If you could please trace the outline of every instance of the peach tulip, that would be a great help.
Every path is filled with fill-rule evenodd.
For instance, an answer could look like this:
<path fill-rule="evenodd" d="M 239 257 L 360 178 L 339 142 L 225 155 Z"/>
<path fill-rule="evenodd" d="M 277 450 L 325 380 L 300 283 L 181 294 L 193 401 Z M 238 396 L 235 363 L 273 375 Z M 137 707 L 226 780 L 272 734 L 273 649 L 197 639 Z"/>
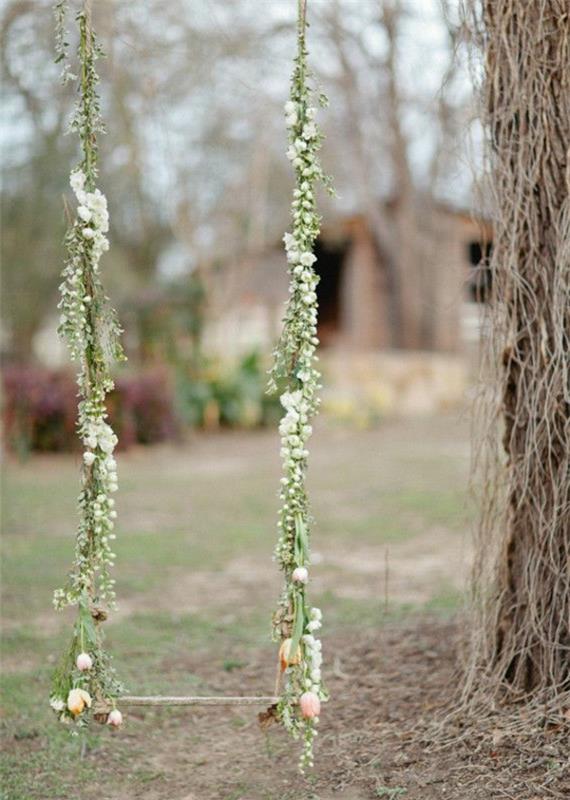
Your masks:
<path fill-rule="evenodd" d="M 320 715 L 320 700 L 318 696 L 315 692 L 309 691 L 302 694 L 300 698 L 300 707 L 303 718 L 307 719 L 311 719 Z"/>
<path fill-rule="evenodd" d="M 294 656 L 290 653 L 292 641 L 290 638 L 283 640 L 283 641 L 280 647 L 279 654 L 282 672 L 289 666 L 299 664 L 301 660 L 301 649 L 299 645 Z"/>
<path fill-rule="evenodd" d="M 67 702 L 67 707 L 70 712 L 76 716 L 82 713 L 85 707 L 90 708 L 91 706 L 91 697 L 88 692 L 81 689 L 71 689 L 68 695 Z"/>

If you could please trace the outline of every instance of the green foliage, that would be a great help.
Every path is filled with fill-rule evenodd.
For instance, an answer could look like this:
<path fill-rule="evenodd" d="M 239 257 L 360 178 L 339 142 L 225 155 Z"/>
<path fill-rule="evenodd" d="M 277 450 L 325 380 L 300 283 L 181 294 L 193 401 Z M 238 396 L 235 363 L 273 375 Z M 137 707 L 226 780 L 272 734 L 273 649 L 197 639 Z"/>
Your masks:
<path fill-rule="evenodd" d="M 178 412 L 182 421 L 192 427 L 215 428 L 219 426 L 238 427 L 254 427 L 274 424 L 278 420 L 280 407 L 278 398 L 265 394 L 266 374 L 262 357 L 258 352 L 252 352 L 241 359 L 236 365 L 212 359 L 205 359 L 193 370 L 189 368 L 180 368 L 177 372 L 176 388 Z"/>
<path fill-rule="evenodd" d="M 407 789 L 398 786 L 394 787 L 384 786 L 377 786 L 375 789 L 375 797 L 379 798 L 383 798 L 386 800 L 396 800 L 402 797 L 407 793 Z"/>

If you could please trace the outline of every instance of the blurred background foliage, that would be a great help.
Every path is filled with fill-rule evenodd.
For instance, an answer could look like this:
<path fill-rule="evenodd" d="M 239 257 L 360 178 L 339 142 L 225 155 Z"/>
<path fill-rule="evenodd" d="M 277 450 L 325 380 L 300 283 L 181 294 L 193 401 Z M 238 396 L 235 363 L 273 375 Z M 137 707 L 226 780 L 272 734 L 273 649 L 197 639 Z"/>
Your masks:
<path fill-rule="evenodd" d="M 288 223 L 291 182 L 282 115 L 294 47 L 295 4 L 180 0 L 134 4 L 121 0 L 99 0 L 94 8 L 95 23 L 107 56 L 100 62 L 102 105 L 109 133 L 100 142 L 100 186 L 110 199 L 111 249 L 102 262 L 107 291 L 119 309 L 130 364 L 118 381 L 112 410 L 124 444 L 178 436 L 182 425 L 262 425 L 275 417 L 275 404 L 264 396 L 264 378 L 272 342 L 261 352 L 244 352 L 236 359 L 204 347 L 204 330 L 221 317 L 245 282 L 248 263 L 277 245 Z M 359 212 L 368 220 L 378 248 L 401 276 L 413 276 L 405 252 L 406 231 L 443 199 L 461 203 L 471 189 L 457 137 L 458 125 L 469 129 L 470 95 L 457 45 L 460 27 L 454 2 L 351 2 L 347 0 L 315 0 L 311 4 L 311 53 L 316 79 L 332 100 L 321 121 L 327 136 L 323 156 L 326 170 L 334 174 L 340 200 L 322 199 L 326 221 Z M 21 448 L 62 449 L 71 425 L 73 397 L 62 371 L 66 359 L 53 343 L 69 172 L 78 155 L 73 137 L 65 135 L 75 92 L 59 84 L 59 67 L 53 63 L 53 5 L 45 0 L 5 0 L 2 7 L 3 127 L 3 310 L 0 342 L 5 365 L 5 409 L 11 443 Z M 380 199 L 397 198 L 391 230 L 378 210 Z M 149 418 L 164 413 L 162 422 Z"/>

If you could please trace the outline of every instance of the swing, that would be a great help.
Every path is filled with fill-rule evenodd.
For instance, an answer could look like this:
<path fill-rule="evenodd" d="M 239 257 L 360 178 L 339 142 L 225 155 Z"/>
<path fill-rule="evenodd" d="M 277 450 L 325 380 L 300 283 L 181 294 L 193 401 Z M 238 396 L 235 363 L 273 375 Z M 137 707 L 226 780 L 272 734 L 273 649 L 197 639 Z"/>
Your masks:
<path fill-rule="evenodd" d="M 298 0 L 297 47 L 289 99 L 284 108 L 289 141 L 287 156 L 294 168 L 296 182 L 292 204 L 292 231 L 284 235 L 290 281 L 290 291 L 280 341 L 275 350 L 268 390 L 277 393 L 279 384 L 284 413 L 279 426 L 283 464 L 276 558 L 284 575 L 284 586 L 273 620 L 273 639 L 280 644 L 277 685 L 273 696 L 146 696 L 126 695 L 104 648 L 101 624 L 115 604 L 115 582 L 110 573 L 115 559 L 112 547 L 116 514 L 113 496 L 118 484 L 114 451 L 118 440 L 107 420 L 105 398 L 113 387 L 111 364 L 125 359 L 120 342 L 121 327 L 104 293 L 99 272 L 99 261 L 109 246 L 107 200 L 97 187 L 97 134 L 103 131 L 97 84 L 96 60 L 102 53 L 92 26 L 90 0 L 85 0 L 77 15 L 78 37 L 79 93 L 70 127 L 80 139 L 82 159 L 69 178 L 78 205 L 65 237 L 66 257 L 62 274 L 59 333 L 67 343 L 72 360 L 79 364 L 77 380 L 79 389 L 78 432 L 84 448 L 75 561 L 66 586 L 54 592 L 54 607 L 77 606 L 78 612 L 70 646 L 54 676 L 50 704 L 62 721 L 84 728 L 91 717 L 118 729 L 124 720 L 118 706 L 270 706 L 266 716 L 278 719 L 293 736 L 304 738 L 301 768 L 312 765 L 312 749 L 321 702 L 328 698 L 321 679 L 321 645 L 314 635 L 321 626 L 321 611 L 308 605 L 310 516 L 305 484 L 311 421 L 319 406 L 320 375 L 315 367 L 317 340 L 317 303 L 314 246 L 321 222 L 316 210 L 314 187 L 320 181 L 332 192 L 330 179 L 323 172 L 317 155 L 323 139 L 315 120 L 316 110 L 311 103 L 314 91 L 309 82 L 306 43 L 306 0 Z M 73 79 L 67 51 L 66 17 L 69 0 L 58 0 L 55 6 L 57 62 L 63 63 L 63 82 Z"/>

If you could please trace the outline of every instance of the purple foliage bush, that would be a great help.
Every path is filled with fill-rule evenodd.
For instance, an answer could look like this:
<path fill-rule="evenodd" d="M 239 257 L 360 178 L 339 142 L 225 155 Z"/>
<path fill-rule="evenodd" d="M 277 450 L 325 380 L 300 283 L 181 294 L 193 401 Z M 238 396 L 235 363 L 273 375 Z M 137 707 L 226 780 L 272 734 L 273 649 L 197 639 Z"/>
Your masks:
<path fill-rule="evenodd" d="M 66 371 L 51 370 L 31 365 L 27 366 L 8 365 L 3 371 L 3 418 L 6 441 L 9 448 L 21 456 L 31 451 L 60 452 L 77 450 L 81 447 L 76 434 L 77 392 L 74 376 Z M 167 371 L 162 368 L 120 377 L 109 399 L 109 414 L 112 425 L 119 437 L 119 445 L 123 449 L 138 443 L 149 444 L 177 438 L 179 430 L 176 418 L 173 387 Z"/>

